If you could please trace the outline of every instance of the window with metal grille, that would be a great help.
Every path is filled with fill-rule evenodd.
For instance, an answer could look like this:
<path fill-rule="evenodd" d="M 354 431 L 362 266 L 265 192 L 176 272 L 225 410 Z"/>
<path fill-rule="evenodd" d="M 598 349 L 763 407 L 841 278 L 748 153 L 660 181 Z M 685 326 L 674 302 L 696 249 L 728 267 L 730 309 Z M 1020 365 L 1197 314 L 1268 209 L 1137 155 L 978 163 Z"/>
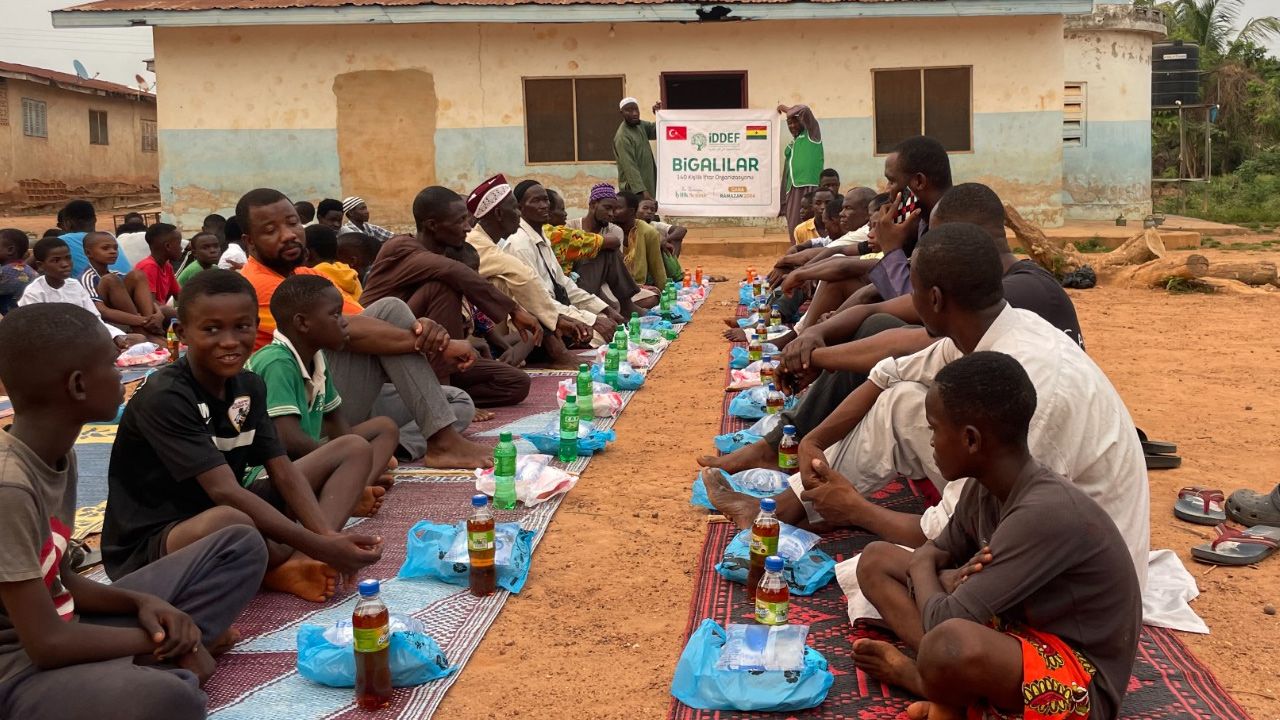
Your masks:
<path fill-rule="evenodd" d="M 523 78 L 527 163 L 613 162 L 613 138 L 620 121 L 618 106 L 624 91 L 624 77 L 541 78 Z"/>
<path fill-rule="evenodd" d="M 901 141 L 916 135 L 927 135 L 939 141 L 947 151 L 963 152 L 972 151 L 972 104 L 971 99 L 972 67 L 939 67 L 879 70 L 873 70 L 873 97 L 875 124 L 875 148 L 877 154 L 888 154 Z"/>
<path fill-rule="evenodd" d="M 9 125 L 9 106 L 7 90 L 7 78 L 0 78 L 0 125 Z"/>
<path fill-rule="evenodd" d="M 1079 147 L 1084 146 L 1086 141 L 1085 124 L 1087 107 L 1086 102 L 1086 83 L 1080 82 L 1066 82 L 1064 86 L 1063 113 L 1063 145 L 1069 147 Z"/>
<path fill-rule="evenodd" d="M 157 129 L 157 121 L 142 119 L 141 122 L 141 148 L 143 152 L 155 152 L 158 150 Z"/>
<path fill-rule="evenodd" d="M 47 107 L 45 102 L 22 97 L 23 127 L 24 136 L 47 138 Z"/>
<path fill-rule="evenodd" d="M 97 145 L 108 145 L 107 111 L 89 110 L 89 128 L 90 144 Z"/>

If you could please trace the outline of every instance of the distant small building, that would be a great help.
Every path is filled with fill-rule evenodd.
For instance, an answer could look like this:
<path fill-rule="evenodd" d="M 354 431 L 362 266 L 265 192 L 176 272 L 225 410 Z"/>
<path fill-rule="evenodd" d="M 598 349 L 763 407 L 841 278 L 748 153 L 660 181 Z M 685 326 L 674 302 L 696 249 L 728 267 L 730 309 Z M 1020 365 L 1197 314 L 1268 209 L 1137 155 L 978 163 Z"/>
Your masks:
<path fill-rule="evenodd" d="M 1150 211 L 1151 43 L 1165 33 L 1158 11 L 1092 0 L 899 0 L 895 1 L 679 0 L 99 0 L 52 13 L 55 27 L 152 27 L 160 80 L 164 82 L 161 191 L 165 212 L 192 225 L 209 211 L 226 211 L 247 188 L 267 184 L 300 199 L 361 195 L 381 222 L 407 226 L 412 196 L 425 185 L 442 184 L 464 192 L 496 171 L 514 178 L 534 177 L 564 192 L 570 206 L 582 208 L 592 183 L 616 180 L 612 145 L 621 97 L 636 96 L 646 117 L 657 99 L 670 109 L 774 107 L 779 103 L 811 105 L 822 126 L 826 162 L 848 184 L 883 184 L 884 157 L 900 139 L 924 132 L 948 148 L 956 179 L 987 182 L 1032 221 L 1051 226 L 1072 218 L 1140 217 Z"/>
<path fill-rule="evenodd" d="M 137 88 L 16 63 L 0 62 L 0 206 L 18 210 L 63 202 L 70 195 L 94 197 L 120 197 L 155 191 L 159 172 L 156 97 Z"/>

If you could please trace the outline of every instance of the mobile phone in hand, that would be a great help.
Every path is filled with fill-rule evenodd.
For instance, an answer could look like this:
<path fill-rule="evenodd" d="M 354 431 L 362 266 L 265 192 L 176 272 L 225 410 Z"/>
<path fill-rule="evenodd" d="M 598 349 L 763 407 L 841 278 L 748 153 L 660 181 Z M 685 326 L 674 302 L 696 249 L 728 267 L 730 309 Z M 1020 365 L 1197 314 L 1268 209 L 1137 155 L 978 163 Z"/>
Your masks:
<path fill-rule="evenodd" d="M 918 199 L 914 192 L 908 187 L 901 192 L 901 203 L 895 214 L 893 221 L 896 225 L 905 221 L 910 214 L 918 208 Z"/>

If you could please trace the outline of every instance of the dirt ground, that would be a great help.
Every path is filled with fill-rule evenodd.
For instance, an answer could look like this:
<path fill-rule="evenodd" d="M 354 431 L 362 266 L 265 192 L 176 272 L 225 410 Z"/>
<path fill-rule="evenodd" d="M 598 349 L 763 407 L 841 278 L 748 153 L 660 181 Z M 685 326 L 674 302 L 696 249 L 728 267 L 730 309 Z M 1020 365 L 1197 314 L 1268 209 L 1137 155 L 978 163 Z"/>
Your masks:
<path fill-rule="evenodd" d="M 652 374 L 616 425 L 620 440 L 592 464 L 559 511 L 539 549 L 526 590 L 510 600 L 442 706 L 439 717 L 663 718 L 670 704 L 669 684 L 679 652 L 691 595 L 695 558 L 704 536 L 706 517 L 687 503 L 697 455 L 712 451 L 711 439 L 718 431 L 726 352 L 720 318 L 732 313 L 736 285 L 722 284 Z M 1280 617 L 1263 614 L 1264 604 L 1280 605 L 1280 558 L 1244 569 L 1211 568 L 1192 562 L 1187 548 L 1208 538 L 1210 531 L 1175 520 L 1170 509 L 1179 487 L 1200 484 L 1230 490 L 1245 486 L 1264 491 L 1280 479 L 1280 332 L 1280 294 L 1270 297 L 1227 297 L 1102 288 L 1072 292 L 1090 352 L 1125 398 L 1136 422 L 1156 438 L 1178 442 L 1183 468 L 1152 473 L 1152 548 L 1175 548 L 1204 592 L 1193 605 L 1212 629 L 1212 635 L 1183 637 L 1255 718 L 1280 719 Z M 768 258 L 699 257 L 705 271 L 737 277 L 748 264 L 763 266 Z"/>

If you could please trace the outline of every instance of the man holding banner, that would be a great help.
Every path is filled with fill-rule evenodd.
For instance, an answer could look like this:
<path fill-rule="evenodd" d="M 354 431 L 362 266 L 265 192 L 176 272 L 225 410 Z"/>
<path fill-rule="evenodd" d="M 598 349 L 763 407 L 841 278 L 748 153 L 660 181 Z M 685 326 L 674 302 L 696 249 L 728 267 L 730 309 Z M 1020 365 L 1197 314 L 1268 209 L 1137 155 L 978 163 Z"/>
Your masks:
<path fill-rule="evenodd" d="M 655 160 L 649 142 L 657 139 L 655 123 L 641 120 L 638 99 L 628 96 L 620 102 L 619 109 L 623 120 L 615 134 L 614 143 L 615 157 L 618 170 L 618 191 L 633 193 L 646 200 L 655 198 L 657 189 Z M 656 113 L 660 109 L 661 103 L 655 103 L 652 110 Z"/>

